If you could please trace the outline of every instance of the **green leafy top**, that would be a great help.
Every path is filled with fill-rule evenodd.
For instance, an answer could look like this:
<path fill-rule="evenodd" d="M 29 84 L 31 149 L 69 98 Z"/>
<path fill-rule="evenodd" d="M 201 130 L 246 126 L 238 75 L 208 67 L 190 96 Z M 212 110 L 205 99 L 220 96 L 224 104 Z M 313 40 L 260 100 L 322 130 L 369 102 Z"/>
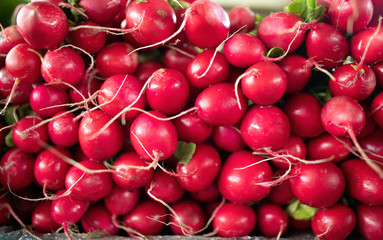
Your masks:
<path fill-rule="evenodd" d="M 321 17 L 324 14 L 325 10 L 326 10 L 324 6 L 317 6 L 317 0 L 295 0 L 289 4 L 286 8 L 285 10 L 289 12 L 293 13 L 299 16 L 307 22 L 310 22 Z"/>
<path fill-rule="evenodd" d="M 191 142 L 189 142 L 179 141 L 177 145 L 176 152 L 175 150 L 174 157 L 178 159 L 178 163 L 181 164 L 187 165 L 192 157 L 193 157 L 196 147 L 196 144 Z"/>
<path fill-rule="evenodd" d="M 297 220 L 308 220 L 312 219 L 313 216 L 317 210 L 317 209 L 301 203 L 297 198 L 296 200 L 291 203 L 288 205 L 286 210 L 288 214 L 288 215 Z"/>

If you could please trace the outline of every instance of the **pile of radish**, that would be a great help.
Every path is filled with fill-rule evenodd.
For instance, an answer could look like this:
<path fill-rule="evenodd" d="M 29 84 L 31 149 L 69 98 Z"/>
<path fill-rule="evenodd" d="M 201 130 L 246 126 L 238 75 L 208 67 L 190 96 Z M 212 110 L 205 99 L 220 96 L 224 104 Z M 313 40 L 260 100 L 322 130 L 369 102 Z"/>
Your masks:
<path fill-rule="evenodd" d="M 0 39 L 0 188 L 0 226 L 12 225 L 24 228 L 30 235 L 37 238 L 47 233 L 63 232 L 68 239 L 105 237 L 109 235 L 127 236 L 144 239 L 158 235 L 213 236 L 225 237 L 264 236 L 273 238 L 290 237 L 301 231 L 311 232 L 318 239 L 344 239 L 357 236 L 370 240 L 383 238 L 383 49 L 383 0 L 294 0 L 283 11 L 261 16 L 248 7 L 239 5 L 228 10 L 210 0 L 32 0 L 15 9 L 15 25 L 2 27 Z"/>

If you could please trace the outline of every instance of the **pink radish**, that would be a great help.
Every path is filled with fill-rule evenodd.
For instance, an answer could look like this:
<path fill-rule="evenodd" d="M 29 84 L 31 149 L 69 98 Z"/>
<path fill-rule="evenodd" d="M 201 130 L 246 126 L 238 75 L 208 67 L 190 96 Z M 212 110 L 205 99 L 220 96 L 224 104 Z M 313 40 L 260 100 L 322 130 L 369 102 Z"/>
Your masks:
<path fill-rule="evenodd" d="M 383 157 L 382 159 L 383 153 L 383 130 L 379 129 L 376 129 L 376 130 L 368 134 L 362 138 L 360 139 L 360 143 L 361 147 L 365 150 L 367 155 L 373 160 L 383 163 Z"/>
<path fill-rule="evenodd" d="M 132 211 L 136 206 L 139 202 L 140 194 L 140 190 L 138 189 L 134 189 L 122 188 L 116 185 L 114 185 L 111 192 L 103 199 L 105 205 L 108 210 L 114 215 L 125 215 Z"/>
<path fill-rule="evenodd" d="M 0 33 L 0 55 L 6 54 L 15 46 L 21 43 L 25 43 L 25 41 L 17 29 L 16 25 L 12 25 L 3 29 Z M 0 56 L 0 67 L 1 65 L 2 67 L 5 62 L 5 56 Z"/>
<path fill-rule="evenodd" d="M 95 205 L 91 205 L 87 210 L 84 215 L 81 219 L 81 225 L 86 233 L 90 233 L 95 231 L 99 231 L 99 235 L 108 237 L 106 236 L 116 235 L 119 229 L 115 226 L 112 219 L 112 215 L 103 204 L 95 204 Z"/>
<path fill-rule="evenodd" d="M 122 7 L 121 1 L 117 0 L 95 0 L 97 1 L 91 0 L 82 0 L 78 1 L 78 6 L 85 10 L 85 14 L 89 17 L 89 19 L 99 24 L 105 24 L 113 21 L 115 17 L 119 12 L 121 7 Z"/>
<path fill-rule="evenodd" d="M 170 206 L 174 211 L 173 215 L 170 216 L 169 223 L 171 223 L 170 227 L 172 231 L 175 235 L 184 235 L 189 236 L 198 234 L 203 228 L 205 226 L 206 220 L 205 214 L 201 206 L 197 202 L 190 200 L 182 200 Z"/>
<path fill-rule="evenodd" d="M 59 89 L 49 85 L 42 84 L 35 87 L 32 91 L 30 95 L 30 100 L 29 100 L 32 110 L 38 115 L 44 117 L 51 117 L 57 113 L 66 109 L 65 103 L 66 104 L 68 103 L 69 99 L 67 92 L 63 89 Z"/>
<path fill-rule="evenodd" d="M 375 122 L 380 128 L 381 129 L 383 129 L 383 118 L 382 120 L 383 112 L 383 93 L 381 92 L 374 97 L 371 103 L 371 110 L 373 115 L 372 115 Z"/>
<path fill-rule="evenodd" d="M 375 27 L 370 27 L 363 30 L 353 35 L 350 41 L 350 53 L 354 60 L 358 62 L 362 61 L 366 64 L 376 63 L 383 60 L 383 28 L 379 25 Z"/>
<path fill-rule="evenodd" d="M 170 48 L 166 49 L 163 55 L 162 60 L 163 63 L 166 68 L 178 70 L 186 76 L 188 67 L 191 62 L 195 57 L 199 53 L 197 47 L 195 47 L 190 44 L 186 45 L 175 48 Z"/>
<path fill-rule="evenodd" d="M 50 140 L 58 146 L 67 147 L 73 146 L 78 143 L 78 135 L 79 123 L 75 120 L 76 116 L 70 112 L 63 111 L 55 114 L 52 118 L 53 118 L 48 124 L 48 132 Z"/>
<path fill-rule="evenodd" d="M 15 89 L 11 101 L 10 99 L 10 103 L 15 103 L 13 104 L 19 105 L 30 102 L 29 101 L 29 97 L 33 89 L 31 84 L 29 83 L 19 82 Z M 0 95 L 4 97 L 4 98 L 9 97 L 12 91 L 13 86 L 15 83 L 14 77 L 10 74 L 6 68 L 7 67 L 4 67 L 0 69 Z"/>
<path fill-rule="evenodd" d="M 283 208 L 279 205 L 271 203 L 264 203 L 257 207 L 256 211 L 257 221 L 258 228 L 263 235 L 273 237 L 284 235 L 288 229 L 288 217 L 286 213 Z"/>
<path fill-rule="evenodd" d="M 233 33 L 241 29 L 240 33 L 241 32 L 248 32 L 252 31 L 255 27 L 255 23 L 256 17 L 254 12 L 250 7 L 246 5 L 241 5 L 243 6 L 235 6 L 229 9 L 228 14 L 230 21 L 230 32 Z"/>

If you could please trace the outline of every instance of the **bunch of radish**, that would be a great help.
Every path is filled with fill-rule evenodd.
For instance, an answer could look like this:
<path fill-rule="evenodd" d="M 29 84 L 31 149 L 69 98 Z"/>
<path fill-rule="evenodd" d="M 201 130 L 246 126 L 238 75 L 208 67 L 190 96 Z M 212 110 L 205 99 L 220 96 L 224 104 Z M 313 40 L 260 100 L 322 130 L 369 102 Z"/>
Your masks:
<path fill-rule="evenodd" d="M 1 98 L 0 141 L 0 226 L 15 225 L 22 227 L 33 236 L 62 230 L 68 238 L 119 235 L 145 239 L 149 236 L 169 235 L 236 237 L 246 236 L 289 237 L 301 231 L 310 231 L 319 239 L 345 239 L 351 236 L 361 236 L 368 240 L 383 239 L 383 53 L 383 0 L 294 0 L 283 11 L 261 16 L 248 7 L 240 5 L 227 10 L 211 0 L 33 0 L 15 9 L 15 25 L 2 28 L 0 39 L 0 94 Z"/>

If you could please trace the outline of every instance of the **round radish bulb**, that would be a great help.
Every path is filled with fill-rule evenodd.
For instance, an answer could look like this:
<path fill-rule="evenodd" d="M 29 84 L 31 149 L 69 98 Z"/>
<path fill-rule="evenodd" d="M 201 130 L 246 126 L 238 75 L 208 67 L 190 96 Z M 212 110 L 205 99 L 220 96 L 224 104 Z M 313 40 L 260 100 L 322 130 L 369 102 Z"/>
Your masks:
<path fill-rule="evenodd" d="M 33 229 L 40 233 L 50 233 L 55 231 L 59 229 L 61 225 L 54 221 L 52 217 L 51 210 L 52 201 L 40 201 L 34 210 L 32 214 L 32 219 L 31 217 L 32 225 Z"/>
<path fill-rule="evenodd" d="M 71 86 L 65 85 L 68 84 L 74 86 L 80 82 L 84 75 L 85 68 L 85 64 L 80 54 L 79 54 L 74 50 L 69 47 L 60 47 L 62 48 L 54 49 L 50 50 L 44 55 L 41 67 L 41 71 L 42 75 L 46 82 L 50 83 L 54 86 L 60 88 L 67 89 Z"/>
<path fill-rule="evenodd" d="M 61 111 L 52 116 L 55 118 L 48 123 L 48 131 L 49 137 L 53 143 L 59 146 L 66 147 L 73 146 L 78 143 L 78 134 L 79 124 L 76 119 L 75 121 L 76 115 L 70 112 Z"/>
<path fill-rule="evenodd" d="M 14 191 L 20 190 L 26 188 L 34 182 L 33 168 L 34 162 L 34 156 L 30 154 L 22 152 L 19 148 L 12 148 L 5 153 L 2 157 L 0 161 L 0 182 L 3 187 L 7 189 Z"/>
<path fill-rule="evenodd" d="M 57 113 L 66 109 L 66 105 L 69 101 L 69 97 L 67 92 L 63 89 L 59 89 L 49 85 L 42 84 L 35 87 L 34 88 L 31 93 L 29 102 L 32 109 L 37 115 L 44 117 L 51 117 Z"/>
<path fill-rule="evenodd" d="M 328 14 L 331 20 L 332 24 L 338 28 L 343 32 L 349 34 L 355 33 L 364 28 L 369 24 L 373 16 L 374 8 L 372 0 L 333 0 L 330 5 L 328 10 Z"/>
<path fill-rule="evenodd" d="M 182 200 L 170 206 L 175 211 L 175 215 L 171 214 L 169 221 L 172 232 L 176 235 L 193 235 L 199 232 L 205 226 L 206 220 L 205 214 L 201 206 L 197 202 L 190 200 Z"/>
<path fill-rule="evenodd" d="M 97 204 L 89 207 L 82 218 L 81 219 L 81 225 L 86 233 L 90 233 L 95 231 L 99 231 L 100 236 L 109 236 L 117 234 L 118 230 L 119 230 L 114 224 L 112 219 L 112 215 L 106 208 L 106 207 L 101 204 Z"/>
<path fill-rule="evenodd" d="M 213 227 L 217 232 L 218 236 L 227 238 L 247 236 L 249 234 L 253 231 L 256 225 L 256 215 L 254 211 L 250 206 L 231 203 L 226 203 L 221 207 L 220 207 L 213 219 Z"/>
<path fill-rule="evenodd" d="M 167 1 L 159 0 L 148 0 L 144 1 L 134 1 L 129 4 L 126 10 L 126 18 L 127 28 L 134 30 L 129 34 L 141 45 L 149 45 L 158 43 L 168 38 L 175 32 L 176 28 L 176 15 L 174 11 Z"/>
<path fill-rule="evenodd" d="M 85 10 L 85 14 L 89 17 L 89 19 L 99 24 L 105 24 L 113 21 L 115 17 L 119 12 L 122 6 L 121 1 L 111 0 L 81 0 L 77 2 L 79 6 L 80 7 Z"/>
<path fill-rule="evenodd" d="M 356 216 L 353 210 L 349 207 L 340 203 L 325 209 L 319 209 L 314 215 L 311 222 L 312 229 L 315 235 L 320 236 L 319 239 L 345 239 L 351 234 L 354 229 L 356 225 Z"/>
<path fill-rule="evenodd" d="M 147 81 L 152 74 L 157 70 L 164 68 L 163 64 L 157 61 L 151 60 L 144 62 L 139 64 L 137 71 L 135 72 L 135 76 L 143 83 Z"/>
<path fill-rule="evenodd" d="M 98 52 L 103 49 L 106 42 L 106 32 L 97 29 L 87 28 L 80 28 L 78 29 L 69 31 L 66 39 L 68 43 L 82 49 L 86 52 L 90 54 L 94 54 Z M 97 23 L 87 20 L 75 26 L 84 26 L 101 27 Z"/>
<path fill-rule="evenodd" d="M 100 89 L 101 86 L 103 82 L 96 79 L 96 78 L 91 77 L 89 78 L 85 78 L 81 80 L 78 84 L 74 86 L 74 89 L 72 88 L 69 89 L 69 97 L 71 102 L 74 103 L 78 103 L 82 102 L 86 99 L 90 99 L 93 94 Z M 91 105 L 90 103 L 87 104 Z"/>
<path fill-rule="evenodd" d="M 14 127 L 12 134 L 12 138 L 16 146 L 22 151 L 28 153 L 36 153 L 40 152 L 45 144 L 49 142 L 49 137 L 46 124 L 36 128 L 35 126 L 42 122 L 42 118 L 37 116 L 26 116 L 18 121 Z"/>
<path fill-rule="evenodd" d="M 350 138 L 341 137 L 337 138 L 326 132 L 316 137 L 310 138 L 306 141 L 307 147 L 307 154 L 309 159 L 329 159 L 331 158 L 333 162 L 338 162 L 344 160 L 350 153 L 352 148 L 352 144 Z"/>
<path fill-rule="evenodd" d="M 104 203 L 107 209 L 114 215 L 125 215 L 127 214 L 135 208 L 139 201 L 140 196 L 140 192 L 139 189 L 134 189 L 122 188 L 116 185 L 114 185 L 111 192 L 104 198 Z"/>
<path fill-rule="evenodd" d="M 193 199 L 197 200 L 199 202 L 204 203 L 208 203 L 216 201 L 220 197 L 220 193 L 217 186 L 216 182 L 214 182 L 205 188 L 199 191 L 193 192 L 190 193 Z"/>
<path fill-rule="evenodd" d="M 373 113 L 373 118 L 375 122 L 380 128 L 381 129 L 383 129 L 383 93 L 381 92 L 374 97 L 371 103 L 371 110 Z"/>
<path fill-rule="evenodd" d="M 357 159 L 352 159 L 344 161 L 341 165 L 341 168 L 345 176 L 347 184 L 347 190 L 348 194 L 357 200 L 365 204 L 372 205 L 383 205 L 383 191 L 381 190 L 383 187 L 383 179 L 369 166 L 363 160 Z"/>
<path fill-rule="evenodd" d="M 211 135 L 213 130 L 213 126 L 204 122 L 198 115 L 197 113 L 190 112 L 186 114 L 174 119 L 173 123 L 176 129 L 177 129 L 178 139 L 187 142 L 202 143 L 209 139 Z"/>
<path fill-rule="evenodd" d="M 146 107 L 147 102 L 144 96 L 142 96 L 137 100 L 139 96 L 140 92 L 144 85 L 133 75 L 128 75 L 118 74 L 110 77 L 105 80 L 101 86 L 99 95 L 98 96 L 98 102 L 101 106 L 101 109 L 107 114 L 112 117 L 116 116 L 117 114 L 121 114 L 124 109 L 132 104 L 134 104 L 131 107 L 142 109 Z M 133 110 L 134 111 L 126 111 L 126 113 L 122 114 L 120 118 L 124 118 L 125 120 L 129 120 L 133 119 L 138 116 L 141 112 Z"/>
<path fill-rule="evenodd" d="M 315 137 L 321 134 L 324 130 L 321 120 L 321 111 L 322 107 L 319 101 L 312 95 L 308 93 L 302 92 L 293 95 L 286 100 L 284 104 L 284 111 L 288 117 L 291 127 L 291 132 L 296 135 L 302 137 L 310 138 Z"/>
<path fill-rule="evenodd" d="M 70 168 L 66 175 L 65 180 L 65 186 L 67 190 L 70 189 L 70 195 L 80 200 L 89 201 L 96 201 L 101 199 L 107 196 L 111 192 L 113 184 L 112 177 L 109 172 L 85 172 L 91 170 L 102 171 L 108 170 L 103 163 L 98 162 L 90 160 L 86 160 L 81 162 L 80 162 Z M 82 167 L 89 169 L 89 170 L 81 170 Z"/>
<path fill-rule="evenodd" d="M 312 164 L 305 164 L 299 163 L 293 168 L 291 174 L 295 177 L 290 178 L 290 185 L 293 192 L 300 202 L 315 208 L 324 208 L 329 207 L 336 203 L 342 196 L 345 190 L 346 186 L 345 178 L 341 170 L 333 162 L 324 162 L 326 163 Z"/>
<path fill-rule="evenodd" d="M 186 17 L 185 32 L 188 39 L 192 44 L 200 48 L 215 48 L 224 41 L 227 37 L 229 33 L 230 27 L 230 20 L 228 15 L 223 7 L 216 3 L 212 1 L 208 0 L 196 0 L 189 6 L 186 12 Z"/>
<path fill-rule="evenodd" d="M 240 129 L 242 137 L 245 142 L 250 148 L 254 150 L 258 150 L 262 148 L 270 148 L 274 151 L 280 149 L 286 145 L 289 139 L 290 133 L 290 125 L 289 120 L 286 114 L 279 108 L 273 105 L 269 106 L 254 106 L 247 111 L 242 121 Z"/>
<path fill-rule="evenodd" d="M 235 6 L 230 9 L 229 8 L 228 14 L 230 21 L 230 32 L 233 33 L 238 31 L 243 32 L 248 32 L 252 31 L 255 27 L 255 23 L 256 19 L 255 14 L 248 6 L 244 5 L 242 6 Z"/>
<path fill-rule="evenodd" d="M 238 106 L 238 102 L 235 95 L 235 89 L 233 84 L 229 83 L 217 83 L 203 90 L 198 96 L 196 100 L 195 105 L 197 109 L 198 116 L 205 122 L 211 125 L 218 126 L 227 126 L 234 125 L 239 122 L 246 112 L 248 103 L 246 97 L 240 92 L 238 93 L 239 101 L 241 108 Z"/>
<path fill-rule="evenodd" d="M 267 197 L 271 202 L 280 205 L 286 205 L 292 202 L 296 198 L 292 191 L 290 186 L 289 181 L 284 181 L 279 184 L 272 187 Z M 276 175 L 276 176 L 280 177 L 277 175 Z"/>
<path fill-rule="evenodd" d="M 380 156 L 383 156 L 383 130 L 379 129 L 377 129 L 377 130 L 370 133 L 364 137 L 360 139 L 360 144 L 363 149 L 367 150 L 366 153 L 371 159 L 383 163 L 383 158 Z"/>
<path fill-rule="evenodd" d="M 381 88 L 382 90 L 383 86 L 383 62 L 380 62 L 372 66 L 374 72 L 376 76 L 377 84 L 377 86 Z"/>
<path fill-rule="evenodd" d="M 80 146 L 85 155 L 92 159 L 96 161 L 102 161 L 111 157 L 112 157 L 120 151 L 123 145 L 124 141 L 124 136 L 122 128 L 118 123 L 114 121 L 104 130 L 100 132 L 100 129 L 106 125 L 112 119 L 107 115 L 99 110 L 95 110 L 89 113 L 85 113 L 85 115 L 82 119 L 79 126 L 79 134 L 78 132 Z"/>
<path fill-rule="evenodd" d="M 383 60 L 383 28 L 378 29 L 378 27 L 369 27 L 353 35 L 350 41 L 350 52 L 352 57 L 355 61 L 359 62 L 363 60 L 365 64 L 370 64 L 379 62 Z M 368 42 L 373 43 L 372 45 Z M 369 46 L 367 49 L 367 44 Z"/>
<path fill-rule="evenodd" d="M 0 55 L 4 54 L 5 55 L 15 46 L 21 43 L 25 43 L 25 41 L 17 29 L 16 25 L 12 25 L 3 29 L 0 33 Z M 2 67 L 5 62 L 5 56 L 0 56 L 0 67 L 1 65 Z"/>
<path fill-rule="evenodd" d="M 315 61 L 325 69 L 331 69 L 342 65 L 349 53 L 349 46 L 346 37 L 333 26 L 329 24 L 323 23 L 316 23 L 311 29 L 307 35 L 306 42 L 306 52 L 309 59 L 313 59 Z"/>
<path fill-rule="evenodd" d="M 382 221 L 383 207 L 381 206 L 370 206 L 362 204 L 361 204 L 356 207 L 357 222 L 357 226 L 359 231 L 363 237 L 367 240 L 373 240 L 382 239 L 383 237 L 383 219 Z"/>
<path fill-rule="evenodd" d="M 179 162 L 176 167 L 177 177 L 178 181 L 184 189 L 191 192 L 200 191 L 205 188 L 212 184 L 218 175 L 221 168 L 221 159 L 218 151 L 213 147 L 209 145 L 204 144 L 196 145 L 196 149 L 188 163 Z"/>
<path fill-rule="evenodd" d="M 159 235 L 164 228 L 168 213 L 166 207 L 159 203 L 154 201 L 147 200 L 141 202 L 128 214 L 124 216 L 123 221 L 124 225 L 133 229 L 146 236 L 151 235 Z"/>
<path fill-rule="evenodd" d="M 237 127 L 233 126 L 216 126 L 218 127 L 214 127 L 214 128 L 211 138 L 212 141 L 216 147 L 227 152 L 233 152 L 238 151 L 243 149 L 247 146 L 246 145 L 242 138 L 240 131 Z"/>
<path fill-rule="evenodd" d="M 27 4 L 21 8 L 17 15 L 16 22 L 17 28 L 27 43 L 28 43 L 34 47 L 44 49 L 51 49 L 60 45 L 65 39 L 69 30 L 69 24 L 65 14 L 58 6 L 46 1 L 36 1 Z"/>
<path fill-rule="evenodd" d="M 166 49 L 164 53 L 163 52 L 162 61 L 163 63 L 166 68 L 171 69 L 177 70 L 184 74 L 185 76 L 187 75 L 188 67 L 192 61 L 195 57 L 197 55 L 200 53 L 196 47 L 189 44 L 187 45 L 179 46 L 179 47 L 182 51 L 186 52 L 186 54 L 175 49 L 170 48 Z"/>
<path fill-rule="evenodd" d="M 137 153 L 133 152 L 127 152 L 129 153 L 124 153 L 117 158 L 113 165 L 116 172 L 111 175 L 115 183 L 122 188 L 137 189 L 146 185 L 150 183 L 153 175 L 153 168 L 147 169 L 140 169 L 134 167 L 147 167 L 148 165 Z"/>
<path fill-rule="evenodd" d="M 279 149 L 276 153 L 278 155 L 287 155 L 292 157 L 279 157 L 281 158 L 272 159 L 272 163 L 279 168 L 284 169 L 288 169 L 290 165 L 289 162 L 294 165 L 298 163 L 300 161 L 297 159 L 305 159 L 306 157 L 307 150 L 306 149 L 306 145 L 302 138 L 291 134 L 287 143 L 283 148 Z"/>
<path fill-rule="evenodd" d="M 281 48 L 286 52 L 289 48 L 289 53 L 293 52 L 303 43 L 305 36 L 303 25 L 303 20 L 298 16 L 292 13 L 288 12 L 276 12 L 268 15 L 260 22 L 258 27 L 257 34 L 260 39 L 265 45 L 267 49 L 271 49 L 275 47 Z"/>
<path fill-rule="evenodd" d="M 329 81 L 329 86 L 332 96 L 344 95 L 349 96 L 353 98 L 359 102 L 364 100 L 370 96 L 374 90 L 377 82 L 375 74 L 371 67 L 363 63 L 360 67 L 356 64 L 351 63 L 338 67 L 332 74 L 335 79 Z"/>
<path fill-rule="evenodd" d="M 279 205 L 271 203 L 264 203 L 259 206 L 256 210 L 257 224 L 260 231 L 263 235 L 273 237 L 280 236 L 285 234 L 288 228 L 288 216 L 282 207 Z"/>
<path fill-rule="evenodd" d="M 283 69 L 276 64 L 271 62 L 258 62 L 248 68 L 245 72 L 243 77 L 241 81 L 242 90 L 245 96 L 250 100 L 257 104 L 266 106 L 273 104 L 277 102 L 281 99 L 285 92 L 287 85 L 287 77 Z"/>
<path fill-rule="evenodd" d="M 230 155 L 223 164 L 218 180 L 218 187 L 223 197 L 233 202 L 241 203 L 245 203 L 259 201 L 266 197 L 270 190 L 270 188 L 260 185 L 255 184 L 270 181 L 273 175 L 270 165 L 266 161 L 249 167 L 249 165 L 256 163 L 264 159 L 263 158 L 252 154 L 250 151 L 241 150 Z"/>
<path fill-rule="evenodd" d="M 19 82 L 14 92 L 11 101 L 10 99 L 10 103 L 13 103 L 17 105 L 21 105 L 29 102 L 29 98 L 31 93 L 33 89 L 32 85 L 29 83 Z M 4 67 L 0 69 L 0 96 L 7 97 L 11 94 L 12 89 L 15 82 L 14 77 L 10 74 L 6 68 L 7 67 Z"/>
<path fill-rule="evenodd" d="M 153 73 L 149 82 L 147 86 L 146 93 L 146 97 L 148 104 L 152 110 L 155 110 L 163 113 L 167 115 L 173 115 L 179 113 L 186 105 L 188 103 L 190 90 L 189 83 L 182 73 L 176 70 L 170 69 L 160 69 Z"/>
<path fill-rule="evenodd" d="M 68 171 L 71 167 L 70 164 L 66 162 L 64 158 L 71 158 L 71 154 L 69 150 L 65 148 L 54 146 L 41 151 L 37 157 L 34 163 L 34 176 L 36 180 L 39 185 L 43 186 L 44 189 L 53 190 L 59 190 L 65 186 L 65 178 Z"/>

